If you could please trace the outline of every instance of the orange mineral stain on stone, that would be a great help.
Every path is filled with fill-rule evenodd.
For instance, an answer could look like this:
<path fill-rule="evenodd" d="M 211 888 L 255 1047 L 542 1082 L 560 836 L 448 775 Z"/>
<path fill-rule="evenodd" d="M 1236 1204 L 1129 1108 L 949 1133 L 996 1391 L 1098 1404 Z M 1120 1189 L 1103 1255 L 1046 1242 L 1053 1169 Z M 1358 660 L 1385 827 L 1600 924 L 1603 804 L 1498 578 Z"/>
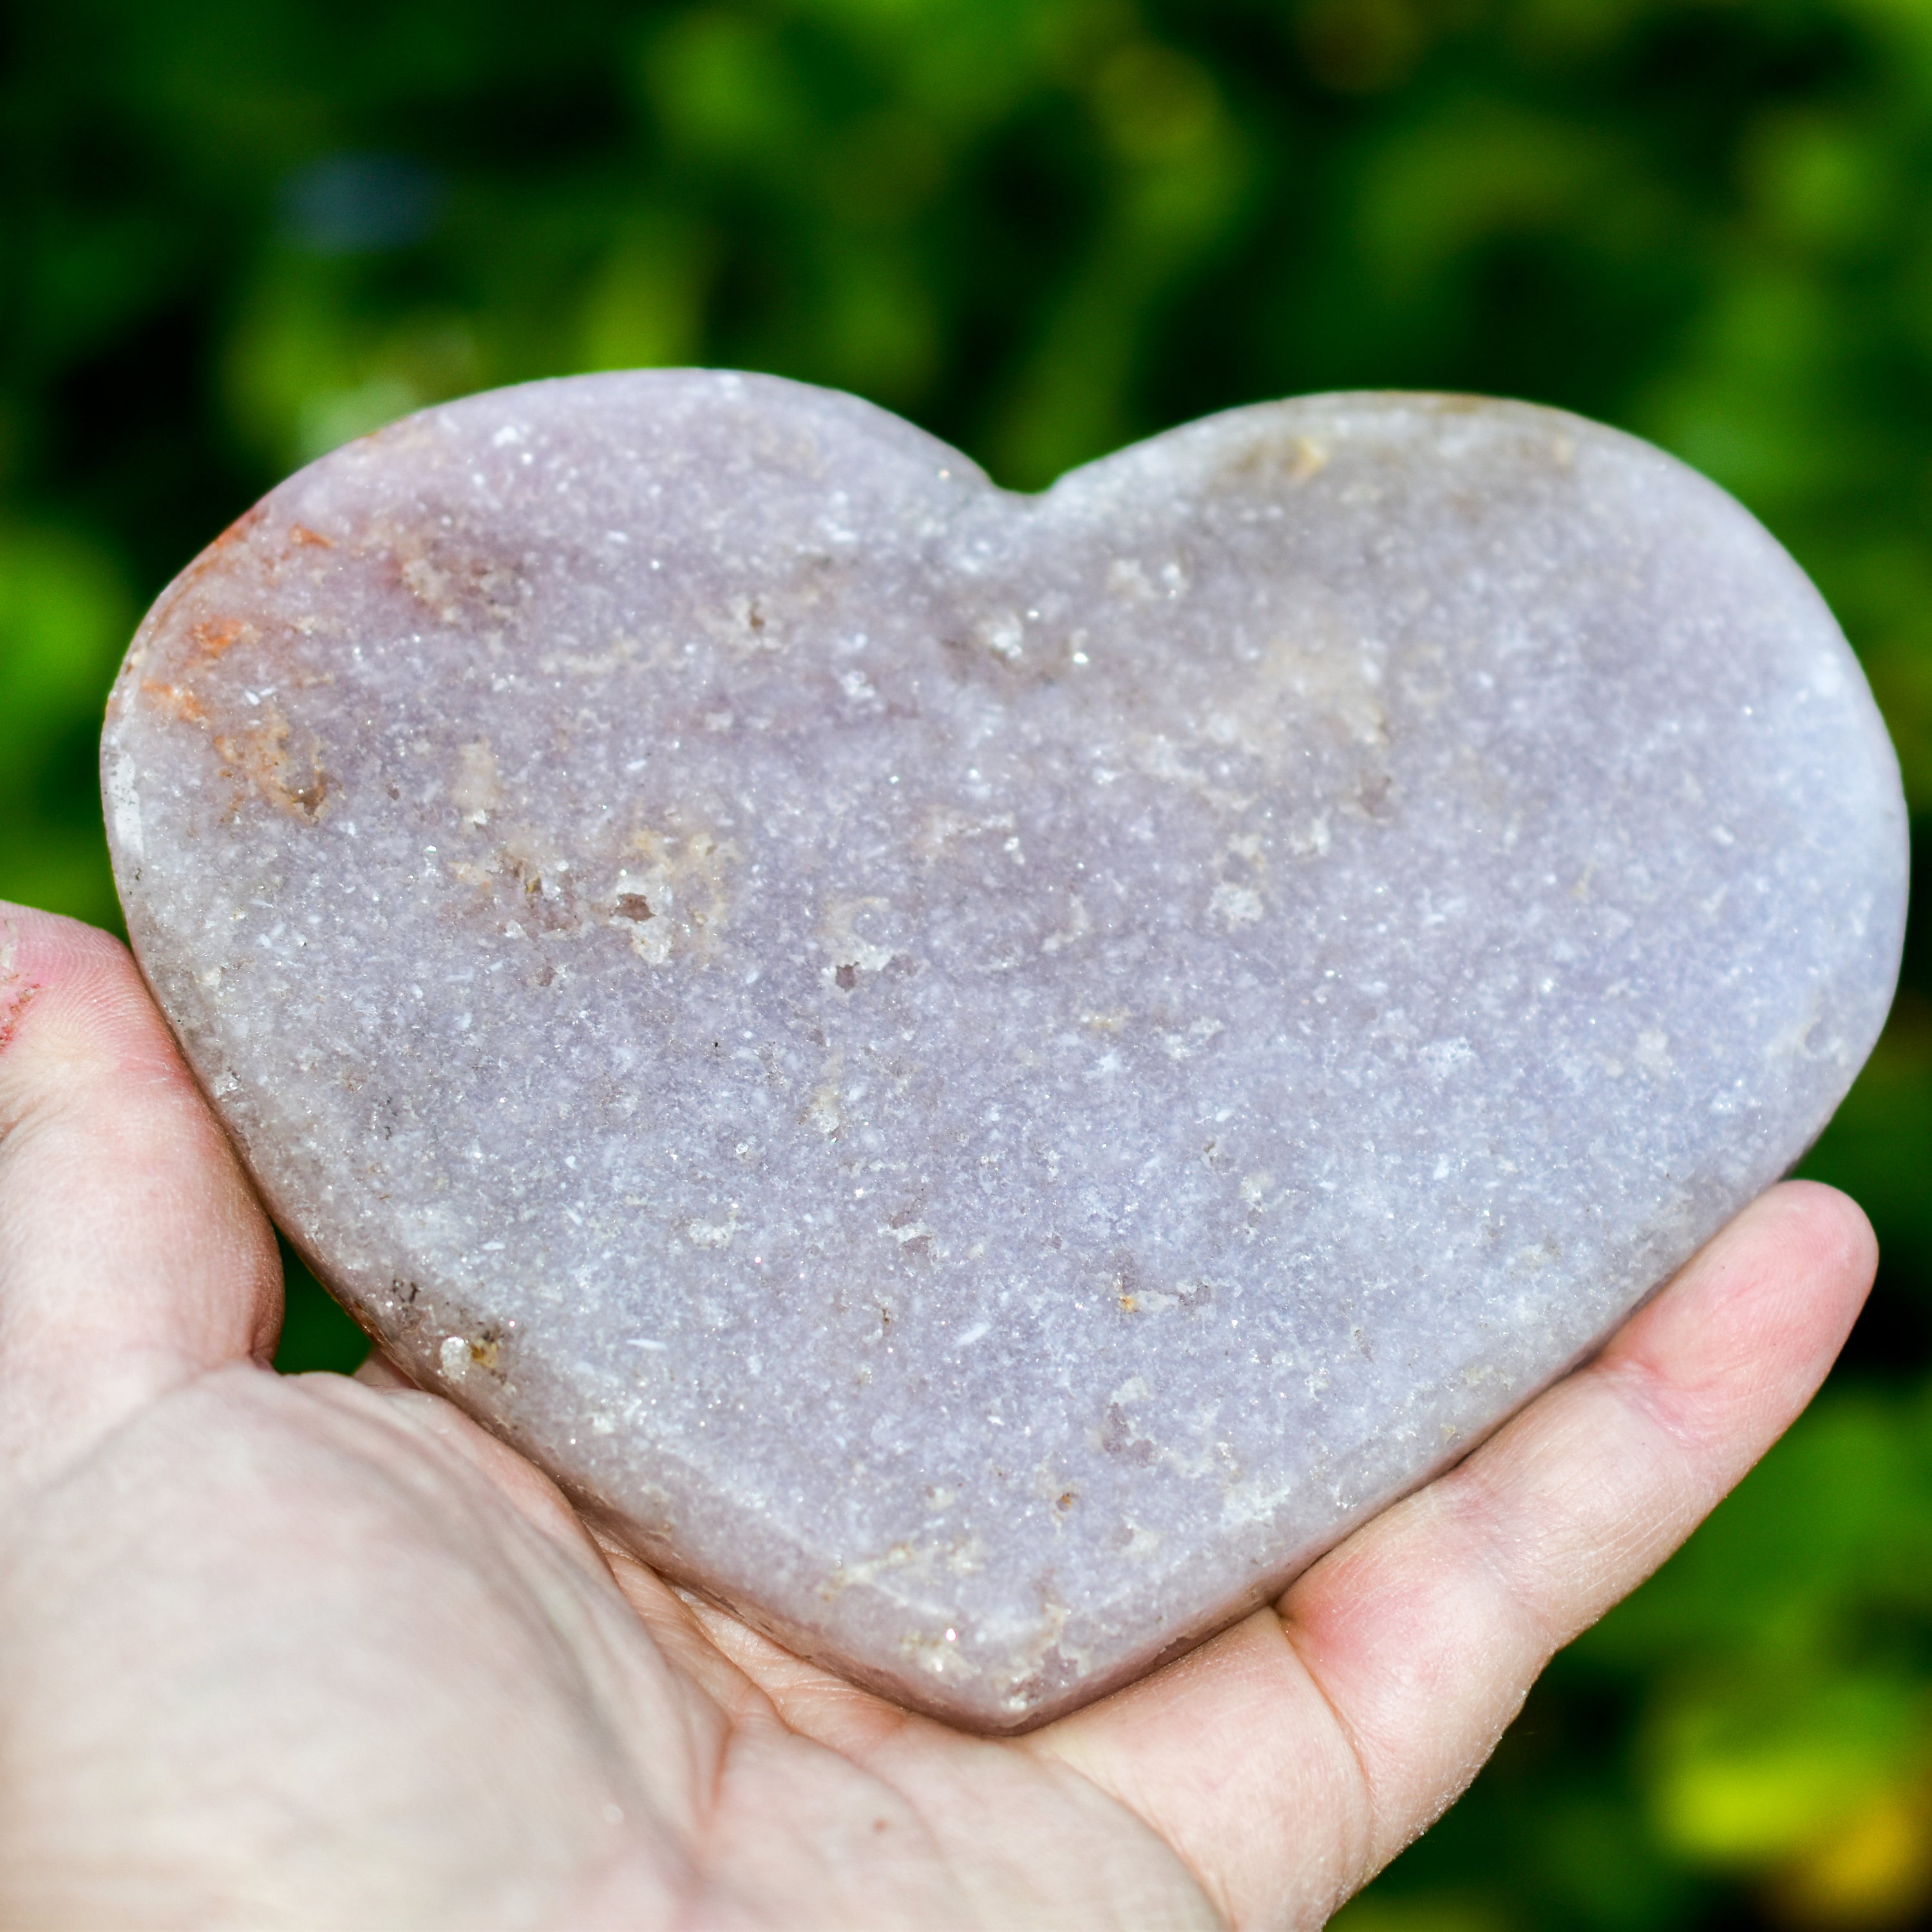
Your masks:
<path fill-rule="evenodd" d="M 203 558 L 239 544 L 249 537 L 264 519 L 266 506 L 258 503 L 233 521 L 218 536 L 203 554 Z"/>
<path fill-rule="evenodd" d="M 215 736 L 213 747 L 224 762 L 224 775 L 242 780 L 261 798 L 278 809 L 312 823 L 320 816 L 332 788 L 322 765 L 319 744 L 309 736 L 305 759 L 290 756 L 291 728 L 279 707 L 266 706 L 260 720 L 238 730 Z"/>
<path fill-rule="evenodd" d="M 219 658 L 236 644 L 251 640 L 256 634 L 254 626 L 242 619 L 230 616 L 203 620 L 190 626 L 189 637 L 202 657 L 210 660 Z"/>
<path fill-rule="evenodd" d="M 293 730 L 274 694 L 331 681 L 309 656 L 315 587 L 324 574 L 307 560 L 316 550 L 334 550 L 334 542 L 300 520 L 266 530 L 260 508 L 236 520 L 182 573 L 143 624 L 110 706 L 110 718 L 138 710 L 200 733 L 217 764 L 215 776 L 235 784 L 233 808 L 250 796 L 307 824 L 318 818 L 332 789 L 314 733 Z"/>
<path fill-rule="evenodd" d="M 200 724 L 206 722 L 206 710 L 192 692 L 184 690 L 180 686 L 159 680 L 143 680 L 140 687 L 142 695 L 148 700 L 152 708 L 179 722 Z"/>

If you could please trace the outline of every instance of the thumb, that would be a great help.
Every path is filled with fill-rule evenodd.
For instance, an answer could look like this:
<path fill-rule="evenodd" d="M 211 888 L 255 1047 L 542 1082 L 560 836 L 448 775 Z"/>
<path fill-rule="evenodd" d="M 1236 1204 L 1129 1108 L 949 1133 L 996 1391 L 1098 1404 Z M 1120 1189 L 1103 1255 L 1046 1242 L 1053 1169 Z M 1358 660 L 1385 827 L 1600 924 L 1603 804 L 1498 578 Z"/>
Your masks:
<path fill-rule="evenodd" d="M 72 1460 L 135 1409 L 207 1370 L 272 1349 L 281 1316 L 280 1274 L 273 1234 L 227 1140 L 191 1078 L 127 950 L 108 935 L 76 922 L 0 902 L 0 1484 L 11 1488 Z"/>

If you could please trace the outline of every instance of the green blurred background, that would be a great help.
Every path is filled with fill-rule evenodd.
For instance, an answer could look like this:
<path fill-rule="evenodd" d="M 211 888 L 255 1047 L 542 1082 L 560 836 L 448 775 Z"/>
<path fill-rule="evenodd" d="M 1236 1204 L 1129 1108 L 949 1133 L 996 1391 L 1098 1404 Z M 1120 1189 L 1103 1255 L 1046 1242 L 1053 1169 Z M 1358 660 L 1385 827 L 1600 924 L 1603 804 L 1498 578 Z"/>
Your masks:
<path fill-rule="evenodd" d="M 412 407 L 476 388 L 570 370 L 696 362 L 764 369 L 856 391 L 922 422 L 1019 488 L 1178 420 L 1257 398 L 1360 385 L 1495 391 L 1568 406 L 1654 438 L 1736 491 L 1813 572 L 1859 650 L 1893 729 L 1915 812 L 1932 812 L 1932 0 L 746 0 L 646 5 L 499 0 L 0 0 L 0 893 L 116 925 L 93 775 L 102 697 L 138 612 L 192 553 L 287 470 Z M 1932 918 L 1909 943 L 1905 990 L 1874 1062 L 1808 1165 L 1865 1202 L 1885 1246 L 1879 1289 L 1814 1409 L 1661 1576 L 1559 1659 L 1470 1796 L 1343 1916 L 1349 1932 L 1932 1924 Z M 284 1366 L 352 1364 L 359 1339 L 295 1268 Z"/>

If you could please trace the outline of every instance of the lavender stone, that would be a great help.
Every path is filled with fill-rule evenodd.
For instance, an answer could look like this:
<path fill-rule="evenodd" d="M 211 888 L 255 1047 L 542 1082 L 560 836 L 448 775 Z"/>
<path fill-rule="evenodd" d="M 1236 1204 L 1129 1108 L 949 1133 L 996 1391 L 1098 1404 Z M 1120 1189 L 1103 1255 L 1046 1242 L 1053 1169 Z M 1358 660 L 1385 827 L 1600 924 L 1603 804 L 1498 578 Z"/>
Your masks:
<path fill-rule="evenodd" d="M 1858 669 L 1816 593 L 1748 514 L 1676 462 L 1618 434 L 1546 410 L 1429 397 L 1336 396 L 1243 410 L 1167 434 L 1020 498 L 908 425 L 849 398 L 759 377 L 680 371 L 584 378 L 485 394 L 417 416 L 292 478 L 188 568 L 143 625 L 114 695 L 104 752 L 117 875 L 141 964 L 276 1215 L 324 1279 L 399 1360 L 547 1466 L 646 1557 L 798 1648 L 907 1703 L 989 1730 L 1028 1726 L 1132 1678 L 1270 1595 L 1350 1527 L 1455 1457 L 1585 1351 L 1808 1144 L 1845 1090 L 1882 1022 L 1900 946 L 1906 851 L 1897 767 Z"/>

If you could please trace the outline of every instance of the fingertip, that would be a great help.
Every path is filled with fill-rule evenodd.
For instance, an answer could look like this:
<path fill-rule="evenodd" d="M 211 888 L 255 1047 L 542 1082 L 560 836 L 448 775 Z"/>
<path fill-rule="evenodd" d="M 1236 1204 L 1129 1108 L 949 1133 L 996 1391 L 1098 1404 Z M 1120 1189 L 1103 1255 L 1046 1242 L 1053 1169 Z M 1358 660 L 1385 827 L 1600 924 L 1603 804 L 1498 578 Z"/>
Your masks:
<path fill-rule="evenodd" d="M 110 989 L 120 970 L 134 970 L 131 956 L 112 935 L 80 921 L 0 900 L 0 1044 L 4 1044 L 28 1004 L 50 991 L 69 995 Z"/>
<path fill-rule="evenodd" d="M 1875 1276 L 1880 1253 L 1877 1237 L 1867 1214 L 1856 1201 L 1835 1187 L 1813 1180 L 1798 1178 L 1786 1180 L 1768 1191 L 1756 1204 L 1763 1212 L 1779 1216 L 1786 1237 L 1820 1278 L 1833 1280 L 1862 1299 Z"/>
<path fill-rule="evenodd" d="M 130 957 L 124 944 L 104 929 L 77 919 L 15 902 L 0 899 L 0 958 L 30 960 L 34 965 L 55 970 L 64 960 Z"/>
<path fill-rule="evenodd" d="M 1822 1183 L 1796 1180 L 1778 1185 L 1751 1204 L 1699 1252 L 1609 1345 L 1602 1359 L 1606 1371 L 1635 1374 L 1658 1417 L 1684 1439 L 1726 1439 L 1754 1444 L 1751 1460 L 1802 1408 L 1828 1371 L 1863 1305 L 1876 1270 L 1877 1244 L 1867 1216 L 1851 1198 Z"/>
<path fill-rule="evenodd" d="M 34 1060 L 59 1060 L 72 1076 L 136 1064 L 189 1082 L 190 1078 L 129 949 L 113 934 L 76 920 L 0 901 L 0 1056 L 6 1054 L 31 1021 Z"/>
<path fill-rule="evenodd" d="M 33 908 L 0 902 L 0 1380 L 6 1390 L 2 1448 L 18 1464 L 36 1460 L 39 1444 L 82 1438 L 168 1382 L 272 1348 L 280 1318 L 280 1258 L 266 1218 L 125 946 L 100 928 Z"/>

